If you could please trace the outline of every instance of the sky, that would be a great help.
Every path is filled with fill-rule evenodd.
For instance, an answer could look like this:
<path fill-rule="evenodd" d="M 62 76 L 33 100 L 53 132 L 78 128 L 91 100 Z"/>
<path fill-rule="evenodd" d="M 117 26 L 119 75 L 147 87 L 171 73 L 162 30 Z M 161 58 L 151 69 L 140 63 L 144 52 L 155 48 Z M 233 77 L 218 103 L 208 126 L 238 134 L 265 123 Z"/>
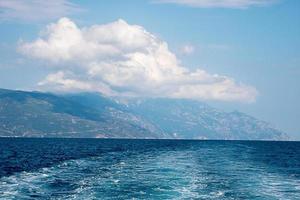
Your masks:
<path fill-rule="evenodd" d="M 295 139 L 300 139 L 300 4 L 299 0 L 222 0 L 218 1 L 206 0 L 116 0 L 104 1 L 54 0 L 50 2 L 31 0 L 0 0 L 0 88 L 62 92 L 96 91 L 110 96 L 182 98 L 203 101 L 218 108 L 228 111 L 238 110 L 269 122 L 278 128 L 288 133 Z"/>

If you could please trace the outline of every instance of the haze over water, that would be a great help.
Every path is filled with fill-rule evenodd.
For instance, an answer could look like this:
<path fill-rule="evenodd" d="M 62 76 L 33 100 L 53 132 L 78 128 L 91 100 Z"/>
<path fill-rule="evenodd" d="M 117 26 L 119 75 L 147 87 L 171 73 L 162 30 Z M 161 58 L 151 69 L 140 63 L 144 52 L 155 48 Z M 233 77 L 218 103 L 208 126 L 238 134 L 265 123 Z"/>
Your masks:
<path fill-rule="evenodd" d="M 0 138 L 0 199 L 28 199 L 32 198 L 39 199 L 286 199 L 300 199 L 300 142 L 268 142 L 246 141 L 199 141 L 177 140 L 136 140 L 82 139 L 24 139 Z"/>

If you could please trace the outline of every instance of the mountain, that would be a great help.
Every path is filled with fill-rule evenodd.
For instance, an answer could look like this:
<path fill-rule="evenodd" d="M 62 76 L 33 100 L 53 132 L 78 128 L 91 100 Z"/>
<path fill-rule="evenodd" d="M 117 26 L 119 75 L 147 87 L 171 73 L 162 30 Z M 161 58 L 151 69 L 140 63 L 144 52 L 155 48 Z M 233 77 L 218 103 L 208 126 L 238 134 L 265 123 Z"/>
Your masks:
<path fill-rule="evenodd" d="M 19 136 L 26 137 L 97 137 L 148 138 L 163 138 L 164 136 L 159 129 L 137 116 L 123 111 L 108 105 L 101 107 L 101 111 L 84 105 L 72 100 L 72 98 L 50 94 L 35 92 L 14 91 L 1 89 L 0 92 L 0 136 L 13 137 Z"/>
<path fill-rule="evenodd" d="M 211 107 L 206 104 L 197 101 L 177 99 L 156 98 L 140 99 L 114 99 L 93 93 L 85 93 L 62 95 L 56 95 L 47 93 L 16 91 L 0 89 L 0 136 L 45 137 L 94 137 L 117 138 L 164 138 L 187 139 L 231 139 L 254 140 L 285 140 L 289 137 L 284 133 L 271 127 L 268 123 L 261 121 L 250 116 L 239 112 L 224 112 Z"/>
<path fill-rule="evenodd" d="M 285 140 L 289 137 L 284 133 L 274 128 L 269 124 L 265 122 L 240 112 L 224 112 L 209 106 L 206 104 L 191 100 L 173 99 L 157 99 L 149 99 L 133 101 L 129 102 L 128 105 L 131 111 L 143 117 L 147 120 L 159 126 L 164 131 L 176 138 L 210 139 L 250 140 Z"/>

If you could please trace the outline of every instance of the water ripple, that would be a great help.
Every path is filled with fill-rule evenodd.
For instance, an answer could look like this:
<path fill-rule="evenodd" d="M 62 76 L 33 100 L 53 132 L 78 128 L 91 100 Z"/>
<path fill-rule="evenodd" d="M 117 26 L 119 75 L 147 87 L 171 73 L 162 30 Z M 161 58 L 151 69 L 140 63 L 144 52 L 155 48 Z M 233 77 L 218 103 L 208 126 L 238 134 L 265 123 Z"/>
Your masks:
<path fill-rule="evenodd" d="M 118 141 L 114 140 L 108 141 L 97 140 L 100 146 L 95 146 L 95 142 L 82 142 L 73 144 L 66 140 L 65 145 L 80 152 L 79 146 L 75 148 L 71 145 L 80 145 L 89 156 L 83 155 L 74 159 L 67 159 L 55 162 L 50 166 L 41 165 L 31 170 L 16 171 L 0 178 L 0 199 L 7 199 L 123 199 L 271 199 L 300 199 L 300 183 L 299 176 L 300 170 L 299 143 L 288 143 L 284 145 L 277 143 L 208 141 L 204 142 L 198 141 L 158 141 L 146 141 L 132 140 Z M 272 160 L 280 158 L 282 162 Z M 86 147 L 94 144 L 94 148 Z M 68 155 L 68 149 L 63 153 Z M 285 158 L 287 154 L 289 159 Z M 52 148 L 49 144 L 48 148 Z"/>

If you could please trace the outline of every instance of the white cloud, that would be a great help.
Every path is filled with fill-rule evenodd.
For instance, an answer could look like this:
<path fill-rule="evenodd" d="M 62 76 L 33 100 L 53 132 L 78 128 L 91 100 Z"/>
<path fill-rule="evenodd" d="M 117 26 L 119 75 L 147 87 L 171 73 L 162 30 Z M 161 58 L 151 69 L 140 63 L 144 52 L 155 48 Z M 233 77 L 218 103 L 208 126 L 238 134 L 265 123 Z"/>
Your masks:
<path fill-rule="evenodd" d="M 196 48 L 192 45 L 188 44 L 184 45 L 183 45 L 180 50 L 181 53 L 185 55 L 190 55 L 194 53 L 195 49 Z"/>
<path fill-rule="evenodd" d="M 124 20 L 120 20 L 107 24 L 80 28 L 68 18 L 62 18 L 57 23 L 51 24 L 43 31 L 43 35 L 39 38 L 32 42 L 22 42 L 19 47 L 19 51 L 23 54 L 33 58 L 44 60 L 51 65 L 55 66 L 58 71 L 50 75 L 38 85 L 48 90 L 52 89 L 66 91 L 82 90 L 87 91 L 98 91 L 108 95 L 133 96 L 144 96 L 199 99 L 250 102 L 255 101 L 257 90 L 253 87 L 238 83 L 231 78 L 215 74 L 210 74 L 205 71 L 201 70 L 192 71 L 182 65 L 176 57 L 169 49 L 167 43 L 161 40 L 140 26 L 127 24 Z"/>
<path fill-rule="evenodd" d="M 0 0 L 0 20 L 10 20 L 33 21 L 40 21 L 59 18 L 81 10 L 79 7 L 67 0 L 53 0 L 49 1 L 37 0 Z"/>
<path fill-rule="evenodd" d="M 242 9 L 254 6 L 263 6 L 271 4 L 275 2 L 277 0 L 155 0 L 152 2 L 161 3 L 171 3 L 184 5 L 193 7 L 208 8 L 235 8 Z"/>
<path fill-rule="evenodd" d="M 64 92 L 68 92 L 89 91 L 98 91 L 103 93 L 108 94 L 114 95 L 115 93 L 108 87 L 100 82 L 95 82 L 81 81 L 79 77 L 75 77 L 73 73 L 69 71 L 58 71 L 58 72 L 50 74 L 42 81 L 38 83 L 38 86 L 42 87 L 44 89 L 52 91 Z"/>

